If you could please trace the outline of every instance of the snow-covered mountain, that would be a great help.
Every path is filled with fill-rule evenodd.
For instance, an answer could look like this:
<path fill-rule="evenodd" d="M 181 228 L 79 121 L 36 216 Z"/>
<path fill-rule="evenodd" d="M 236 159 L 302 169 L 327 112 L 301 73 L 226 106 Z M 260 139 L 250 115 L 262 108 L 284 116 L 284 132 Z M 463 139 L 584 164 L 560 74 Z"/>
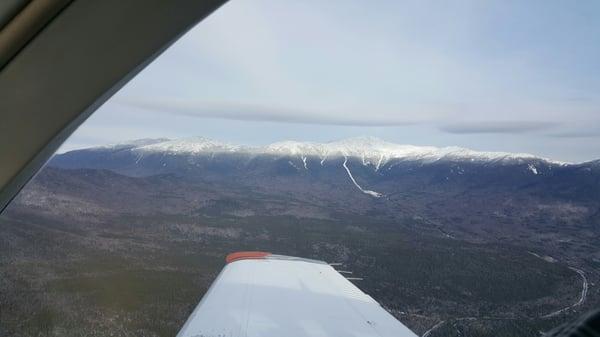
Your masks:
<path fill-rule="evenodd" d="M 133 177 L 166 176 L 182 177 L 192 182 L 198 181 L 229 185 L 233 188 L 245 186 L 251 189 L 278 189 L 292 193 L 342 194 L 343 189 L 378 199 L 414 190 L 437 189 L 468 190 L 476 186 L 482 188 L 501 185 L 511 189 L 523 186 L 535 187 L 547 193 L 550 185 L 556 187 L 556 191 L 563 191 L 566 186 L 579 186 L 584 189 L 594 185 L 593 180 L 600 175 L 600 166 L 594 163 L 568 164 L 542 158 L 529 154 L 498 152 L 481 152 L 458 147 L 443 147 L 400 145 L 369 137 L 354 138 L 324 143 L 285 141 L 263 146 L 248 146 L 231 144 L 200 137 L 180 140 L 148 139 L 73 151 L 55 156 L 49 165 L 66 169 L 96 169 L 107 170 Z M 594 195 L 595 190 L 591 187 L 580 193 Z"/>
<path fill-rule="evenodd" d="M 551 163 L 560 164 L 559 162 L 524 153 L 492 152 L 482 152 L 459 147 L 443 147 L 402 145 L 389 142 L 373 137 L 359 137 L 324 143 L 289 141 L 284 141 L 270 144 L 266 146 L 248 146 L 225 143 L 202 137 L 172 140 L 161 139 L 157 140 L 141 140 L 112 145 L 113 149 L 127 149 L 141 155 L 155 153 L 159 153 L 171 155 L 194 155 L 228 153 L 233 153 L 253 155 L 264 155 L 287 156 L 304 158 L 311 157 L 317 157 L 322 163 L 330 159 L 334 159 L 344 157 L 360 159 L 364 165 L 372 165 L 378 168 L 386 164 L 391 160 L 399 160 L 429 162 L 442 160 L 465 161 L 481 161 L 522 162 L 528 160 L 540 160 Z M 112 146 L 104 146 L 100 149 L 106 149 Z"/>

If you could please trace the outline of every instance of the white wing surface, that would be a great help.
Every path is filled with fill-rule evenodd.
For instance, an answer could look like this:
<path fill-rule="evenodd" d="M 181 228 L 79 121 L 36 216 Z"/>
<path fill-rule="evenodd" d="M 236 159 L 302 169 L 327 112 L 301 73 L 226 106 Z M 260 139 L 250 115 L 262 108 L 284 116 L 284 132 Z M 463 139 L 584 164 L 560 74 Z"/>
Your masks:
<path fill-rule="evenodd" d="M 364 293 L 325 262 L 257 252 L 240 252 L 231 254 L 227 258 L 227 264 L 179 333 L 178 337 L 302 337 L 308 336 L 349 337 L 417 337 L 411 331 L 386 311 L 372 298 Z"/>

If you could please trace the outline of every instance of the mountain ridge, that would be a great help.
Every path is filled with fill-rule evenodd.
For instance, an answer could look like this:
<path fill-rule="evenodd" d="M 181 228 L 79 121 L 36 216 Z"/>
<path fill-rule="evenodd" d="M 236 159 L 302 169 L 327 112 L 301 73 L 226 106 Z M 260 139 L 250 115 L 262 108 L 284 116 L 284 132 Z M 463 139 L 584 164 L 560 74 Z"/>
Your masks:
<path fill-rule="evenodd" d="M 140 177 L 167 174 L 174 174 L 192 181 L 209 181 L 219 184 L 236 184 L 261 189 L 287 189 L 291 192 L 313 188 L 309 193 L 330 193 L 321 189 L 325 186 L 352 190 L 376 199 L 406 193 L 407 189 L 419 190 L 429 186 L 433 188 L 451 188 L 467 189 L 473 186 L 490 186 L 503 185 L 513 188 L 525 188 L 536 187 L 530 191 L 556 193 L 575 188 L 580 190 L 578 195 L 596 195 L 592 187 L 597 185 L 594 181 L 600 174 L 600 166 L 592 164 L 568 164 L 546 160 L 532 155 L 474 151 L 455 147 L 441 148 L 400 145 L 383 141 L 379 139 L 362 137 L 327 143 L 315 143 L 286 141 L 259 147 L 234 145 L 203 138 L 176 140 L 142 140 L 127 144 L 119 144 L 69 152 L 55 156 L 48 165 L 66 169 L 106 169 L 129 176 Z"/>
<path fill-rule="evenodd" d="M 194 155 L 228 153 L 251 155 L 264 155 L 302 157 L 318 157 L 322 162 L 329 159 L 349 157 L 360 158 L 365 165 L 370 164 L 378 168 L 391 160 L 401 160 L 431 162 L 442 160 L 495 162 L 520 162 L 532 160 L 539 160 L 556 165 L 573 165 L 573 163 L 568 163 L 526 153 L 520 153 L 489 151 L 478 151 L 456 146 L 439 147 L 431 146 L 421 146 L 391 143 L 375 137 L 357 137 L 322 143 L 287 140 L 273 143 L 263 146 L 257 146 L 241 145 L 218 141 L 204 137 L 195 137 L 179 139 L 168 139 L 164 138 L 135 140 L 122 143 L 101 146 L 78 150 L 128 150 L 142 155 L 150 153 L 162 153 L 172 155 Z"/>

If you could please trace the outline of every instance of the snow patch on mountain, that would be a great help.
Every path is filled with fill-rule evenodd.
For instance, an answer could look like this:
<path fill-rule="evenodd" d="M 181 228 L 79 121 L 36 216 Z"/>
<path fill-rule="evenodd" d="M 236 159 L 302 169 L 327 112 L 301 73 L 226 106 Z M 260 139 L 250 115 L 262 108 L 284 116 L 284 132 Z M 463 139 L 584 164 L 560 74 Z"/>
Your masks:
<path fill-rule="evenodd" d="M 356 181 L 347 165 L 347 158 L 345 157 L 344 159 L 343 166 L 354 185 L 362 192 L 377 198 L 381 197 L 382 195 L 381 193 L 369 190 L 363 189 Z"/>
<path fill-rule="evenodd" d="M 224 153 L 245 152 L 251 149 L 246 147 L 217 141 L 203 137 L 196 137 L 184 139 L 172 140 L 141 146 L 132 150 L 142 152 L 149 152 L 171 154 L 193 154 L 216 153 Z"/>
<path fill-rule="evenodd" d="M 528 164 L 528 168 L 534 175 L 538 175 L 538 171 L 536 167 L 532 164 Z"/>
<path fill-rule="evenodd" d="M 130 149 L 134 149 L 149 145 L 167 142 L 172 140 L 165 138 L 145 138 L 143 139 L 139 139 L 130 141 L 108 144 L 90 148 L 90 150 L 115 150 Z"/>

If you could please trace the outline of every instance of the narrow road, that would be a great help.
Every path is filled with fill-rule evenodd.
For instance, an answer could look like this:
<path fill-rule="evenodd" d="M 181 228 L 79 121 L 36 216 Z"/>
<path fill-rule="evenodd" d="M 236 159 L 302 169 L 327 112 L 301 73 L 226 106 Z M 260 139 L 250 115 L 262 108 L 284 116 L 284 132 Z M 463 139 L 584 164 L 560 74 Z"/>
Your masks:
<path fill-rule="evenodd" d="M 443 320 L 439 322 L 432 327 L 423 334 L 422 337 L 428 337 L 431 333 L 433 331 L 440 327 L 442 325 L 447 321 Z"/>
<path fill-rule="evenodd" d="M 577 273 L 581 276 L 582 280 L 582 287 L 580 297 L 577 302 L 573 304 L 545 315 L 538 317 L 544 319 L 554 317 L 566 311 L 583 304 L 587 298 L 588 288 L 589 286 L 587 278 L 584 271 L 580 269 L 572 267 L 568 267 Z M 448 320 L 443 320 L 439 322 L 432 327 L 423 334 L 422 337 L 429 337 L 431 333 L 439 328 L 449 321 L 455 322 L 459 321 L 468 320 L 475 320 L 479 318 L 476 317 L 464 317 Z M 511 319 L 513 318 L 489 317 L 480 317 L 479 319 Z M 534 254 L 536 257 L 542 258 L 540 255 Z"/>
<path fill-rule="evenodd" d="M 423 334 L 422 337 L 428 337 L 432 332 L 440 327 L 445 323 L 448 321 L 443 320 L 435 325 L 430 329 Z M 478 317 L 460 317 L 462 318 L 457 318 L 449 320 L 450 321 L 454 322 L 463 321 L 473 321 L 478 319 Z M 488 319 L 494 319 L 496 318 L 488 317 L 481 317 L 479 318 Z"/>
<path fill-rule="evenodd" d="M 582 288 L 579 300 L 575 303 L 571 305 L 558 310 L 548 314 L 541 316 L 541 318 L 550 318 L 558 315 L 568 310 L 581 305 L 584 303 L 587 297 L 588 289 L 588 281 L 585 275 L 584 271 L 573 267 L 568 267 L 572 270 L 576 272 L 581 276 L 582 280 Z"/>

